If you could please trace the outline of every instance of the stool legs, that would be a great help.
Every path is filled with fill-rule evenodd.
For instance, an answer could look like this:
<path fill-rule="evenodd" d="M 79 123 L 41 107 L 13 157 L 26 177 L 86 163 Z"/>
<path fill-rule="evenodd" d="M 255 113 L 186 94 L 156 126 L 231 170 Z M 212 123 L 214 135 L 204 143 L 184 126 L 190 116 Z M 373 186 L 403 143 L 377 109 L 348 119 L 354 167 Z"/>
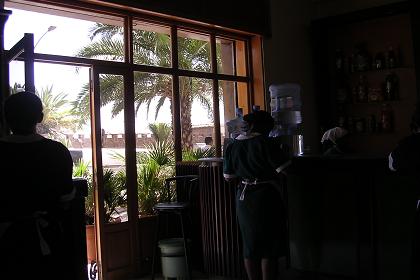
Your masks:
<path fill-rule="evenodd" d="M 187 243 L 187 239 L 185 235 L 185 226 L 184 217 L 183 213 L 179 213 L 181 222 L 182 238 L 183 236 L 184 246 L 185 260 L 187 272 L 187 280 L 193 279 L 191 277 L 191 271 L 188 257 L 189 255 L 189 251 L 188 253 L 189 247 Z"/>

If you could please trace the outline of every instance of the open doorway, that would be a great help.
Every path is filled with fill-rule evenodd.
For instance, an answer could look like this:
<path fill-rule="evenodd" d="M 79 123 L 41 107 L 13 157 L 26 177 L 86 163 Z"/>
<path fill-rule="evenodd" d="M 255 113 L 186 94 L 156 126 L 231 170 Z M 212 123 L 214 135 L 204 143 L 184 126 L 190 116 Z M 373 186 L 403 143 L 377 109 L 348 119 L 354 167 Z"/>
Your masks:
<path fill-rule="evenodd" d="M 82 177 L 88 180 L 88 194 L 85 204 L 86 215 L 85 219 L 86 225 L 87 251 L 87 269 L 90 279 L 94 278 L 96 267 L 96 251 L 94 223 L 94 211 L 92 179 L 93 174 L 92 169 L 92 159 L 91 128 L 90 121 L 84 121 L 90 118 L 89 108 L 90 104 L 86 104 L 88 109 L 87 116 L 81 116 L 79 111 L 75 110 L 78 98 L 85 88 L 89 88 L 89 67 L 85 67 L 44 63 L 34 63 L 35 92 L 40 98 L 43 104 L 44 110 L 44 119 L 37 127 L 37 132 L 45 137 L 58 141 L 65 145 L 70 151 L 73 161 L 73 177 Z M 24 66 L 24 62 L 20 61 L 12 61 L 9 65 L 9 81 L 11 94 L 25 90 Z"/>

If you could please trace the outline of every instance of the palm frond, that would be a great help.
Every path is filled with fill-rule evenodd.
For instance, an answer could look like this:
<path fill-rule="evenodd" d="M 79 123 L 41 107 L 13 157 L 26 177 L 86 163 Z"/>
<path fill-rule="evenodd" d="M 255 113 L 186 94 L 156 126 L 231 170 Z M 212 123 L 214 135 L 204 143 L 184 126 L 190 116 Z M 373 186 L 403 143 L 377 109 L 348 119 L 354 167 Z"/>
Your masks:
<path fill-rule="evenodd" d="M 172 134 L 172 130 L 171 126 L 165 123 L 151 123 L 150 125 L 149 123 L 149 128 L 151 131 L 154 137 L 157 142 L 168 141 L 170 138 Z"/>
<path fill-rule="evenodd" d="M 94 40 L 98 36 L 111 38 L 116 35 L 119 34 L 123 35 L 123 27 L 122 27 L 111 25 L 100 23 L 95 23 L 95 25 L 90 28 L 89 29 L 90 36 L 90 40 Z"/>
<path fill-rule="evenodd" d="M 184 149 L 182 153 L 182 157 L 184 161 L 196 161 L 201 158 L 215 157 L 215 148 L 213 147 L 209 147 L 211 148 L 202 149 L 200 148 Z"/>
<path fill-rule="evenodd" d="M 84 47 L 77 52 L 76 56 L 90 58 L 107 60 L 122 61 L 124 60 L 124 44 L 122 40 L 117 40 L 110 38 L 103 37 L 99 40 L 92 43 Z"/>

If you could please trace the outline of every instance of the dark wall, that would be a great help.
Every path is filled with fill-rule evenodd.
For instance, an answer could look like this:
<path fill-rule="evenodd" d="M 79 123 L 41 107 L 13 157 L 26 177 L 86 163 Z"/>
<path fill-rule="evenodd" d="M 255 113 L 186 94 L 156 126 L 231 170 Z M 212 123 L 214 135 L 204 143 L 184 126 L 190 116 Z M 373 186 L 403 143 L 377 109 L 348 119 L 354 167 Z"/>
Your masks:
<path fill-rule="evenodd" d="M 317 115 L 313 90 L 312 53 L 311 55 L 310 25 L 314 4 L 307 0 L 287 0 L 285 1 L 271 0 L 271 20 L 272 36 L 264 38 L 264 61 L 266 90 L 267 100 L 270 100 L 268 88 L 271 84 L 294 83 L 298 83 L 301 87 L 303 129 L 304 143 L 305 149 L 315 153 L 318 145 L 319 139 L 317 131 L 318 126 L 317 119 Z"/>
<path fill-rule="evenodd" d="M 212 1 L 198 0 L 112 0 L 105 0 L 102 2 L 107 2 L 134 7 L 142 9 L 195 20 L 203 22 L 260 34 L 268 35 L 270 31 L 269 24 L 269 0 L 254 1 L 250 0 L 234 1 L 214 0 Z"/>
<path fill-rule="evenodd" d="M 321 136 L 317 117 L 318 113 L 316 103 L 316 98 L 314 94 L 314 84 L 313 57 L 312 53 L 313 41 L 317 38 L 311 38 L 311 21 L 315 19 L 338 15 L 369 8 L 381 6 L 401 1 L 403 0 L 280 0 L 270 0 L 270 8 L 271 36 L 264 37 L 264 54 L 265 84 L 267 100 L 270 100 L 268 91 L 269 85 L 274 84 L 290 82 L 297 83 L 302 86 L 302 99 L 303 105 L 302 109 L 304 141 L 306 149 L 312 152 L 318 152 L 319 145 Z"/>

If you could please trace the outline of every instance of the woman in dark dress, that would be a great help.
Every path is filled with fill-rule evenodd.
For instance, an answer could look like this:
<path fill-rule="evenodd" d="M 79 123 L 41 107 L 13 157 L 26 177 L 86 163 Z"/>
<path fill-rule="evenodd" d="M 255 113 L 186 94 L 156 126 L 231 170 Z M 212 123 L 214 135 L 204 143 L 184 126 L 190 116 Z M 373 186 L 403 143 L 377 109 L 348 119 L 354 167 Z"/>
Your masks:
<path fill-rule="evenodd" d="M 264 280 L 277 279 L 277 268 L 278 258 L 285 255 L 286 243 L 286 227 L 285 210 L 280 191 L 281 174 L 290 162 L 278 143 L 268 136 L 274 124 L 274 120 L 268 112 L 262 111 L 257 111 L 244 116 L 244 121 L 247 122 L 249 128 L 246 134 L 241 134 L 231 143 L 226 148 L 224 164 L 224 176 L 227 181 L 236 178 L 240 180 L 236 201 L 236 210 L 243 241 L 243 248 L 244 262 L 249 280 L 258 279 L 261 273 Z"/>
<path fill-rule="evenodd" d="M 72 159 L 70 153 L 66 147 L 60 143 L 43 137 L 36 133 L 36 124 L 42 121 L 43 116 L 41 100 L 33 93 L 21 92 L 11 95 L 5 102 L 4 109 L 6 121 L 13 133 L 0 138 L 0 173 L 1 177 L 0 194 L 0 279 L 41 279 L 45 280 L 54 279 L 75 279 L 72 275 L 72 264 L 66 260 L 71 250 L 71 243 L 63 239 L 61 221 L 69 202 L 74 195 L 72 179 Z"/>

